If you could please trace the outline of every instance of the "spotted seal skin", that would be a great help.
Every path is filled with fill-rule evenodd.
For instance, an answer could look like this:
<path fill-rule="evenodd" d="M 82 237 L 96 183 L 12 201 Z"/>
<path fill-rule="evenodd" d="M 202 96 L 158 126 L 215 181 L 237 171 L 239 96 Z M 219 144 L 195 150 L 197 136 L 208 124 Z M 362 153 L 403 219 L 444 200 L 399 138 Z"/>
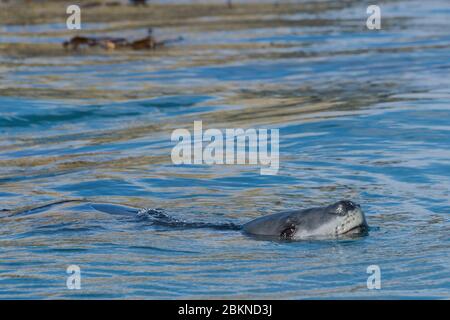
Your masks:
<path fill-rule="evenodd" d="M 253 220 L 243 225 L 243 231 L 248 234 L 256 236 L 267 237 L 277 237 L 281 239 L 293 240 L 313 238 L 337 238 L 347 236 L 352 236 L 366 235 L 368 231 L 368 225 L 360 205 L 348 200 L 343 200 L 328 206 L 278 213 L 261 217 Z"/>

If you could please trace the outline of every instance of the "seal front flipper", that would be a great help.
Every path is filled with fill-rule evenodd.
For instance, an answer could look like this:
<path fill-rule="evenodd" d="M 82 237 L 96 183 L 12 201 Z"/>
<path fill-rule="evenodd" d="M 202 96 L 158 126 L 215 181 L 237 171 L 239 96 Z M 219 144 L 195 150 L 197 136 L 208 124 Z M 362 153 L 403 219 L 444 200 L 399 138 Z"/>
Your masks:
<path fill-rule="evenodd" d="M 288 240 L 293 238 L 293 236 L 295 233 L 296 228 L 295 224 L 291 224 L 291 225 L 283 230 L 280 235 L 280 239 L 284 240 Z"/>
<path fill-rule="evenodd" d="M 111 204 L 90 203 L 90 206 L 95 210 L 110 214 L 117 215 L 135 215 L 140 211 L 138 210 L 140 209 L 127 206 Z"/>

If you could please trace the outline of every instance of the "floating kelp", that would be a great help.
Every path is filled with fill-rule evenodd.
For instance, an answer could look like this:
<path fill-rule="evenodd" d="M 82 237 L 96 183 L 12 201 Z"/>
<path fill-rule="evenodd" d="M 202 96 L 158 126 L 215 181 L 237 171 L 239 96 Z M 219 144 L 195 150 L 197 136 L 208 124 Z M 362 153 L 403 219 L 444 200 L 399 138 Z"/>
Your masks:
<path fill-rule="evenodd" d="M 70 50 L 77 50 L 81 48 L 92 47 L 97 47 L 102 48 L 107 50 L 122 49 L 127 48 L 135 50 L 151 50 L 169 43 L 174 42 L 181 41 L 183 37 L 179 37 L 175 39 L 169 39 L 158 41 L 152 36 L 152 29 L 148 29 L 148 36 L 135 40 L 131 40 L 126 38 L 118 37 L 97 37 L 77 36 L 73 37 L 68 41 L 63 42 L 63 48 Z"/>

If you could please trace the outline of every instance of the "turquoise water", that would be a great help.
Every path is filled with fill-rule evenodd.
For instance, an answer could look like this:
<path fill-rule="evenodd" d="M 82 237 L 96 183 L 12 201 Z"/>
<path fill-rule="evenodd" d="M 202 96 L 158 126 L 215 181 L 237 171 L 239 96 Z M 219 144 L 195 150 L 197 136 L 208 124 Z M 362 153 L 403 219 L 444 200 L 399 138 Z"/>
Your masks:
<path fill-rule="evenodd" d="M 202 30 L 181 27 L 159 31 L 162 35 L 180 33 L 186 40 L 160 54 L 87 52 L 53 58 L 0 56 L 0 209 L 13 209 L 63 199 L 86 198 L 91 201 L 120 203 L 138 207 L 163 208 L 174 217 L 190 221 L 243 223 L 258 216 L 283 210 L 325 205 L 344 198 L 360 203 L 372 228 L 368 236 L 351 240 L 281 242 L 256 240 L 234 230 L 180 229 L 158 226 L 133 216 L 115 216 L 93 210 L 86 202 L 56 205 L 24 215 L 0 212 L 0 298 L 266 298 L 281 299 L 332 298 L 449 298 L 450 286 L 450 187 L 450 36 L 449 31 L 450 10 L 446 1 L 417 2 L 401 1 L 382 6 L 382 31 L 365 30 L 365 6 L 359 4 L 327 10 L 319 14 L 297 13 L 263 17 L 277 25 L 265 28 L 246 26 L 232 31 Z M 280 169 L 277 175 L 261 176 L 259 166 L 174 165 L 170 159 L 172 130 L 179 128 L 193 129 L 193 120 L 201 120 L 207 128 L 280 128 Z M 81 290 L 66 289 L 67 266 L 76 264 L 81 268 Z M 381 290 L 369 290 L 366 285 L 368 265 L 378 265 L 381 270 Z M 60 35 L 51 36 L 47 23 L 31 38 L 52 44 Z M 5 30 L 16 42 L 30 28 Z M 313 19 L 325 19 L 320 26 Z"/>

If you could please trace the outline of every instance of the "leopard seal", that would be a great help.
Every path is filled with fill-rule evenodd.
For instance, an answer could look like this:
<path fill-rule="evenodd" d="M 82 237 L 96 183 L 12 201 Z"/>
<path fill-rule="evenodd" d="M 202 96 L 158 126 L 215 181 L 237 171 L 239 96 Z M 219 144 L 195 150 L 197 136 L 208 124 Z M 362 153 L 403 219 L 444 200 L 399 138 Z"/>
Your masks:
<path fill-rule="evenodd" d="M 313 238 L 337 238 L 343 236 L 353 236 L 366 234 L 368 230 L 368 225 L 364 214 L 361 209 L 360 205 L 348 200 L 342 200 L 328 206 L 283 212 L 273 214 L 257 218 L 243 225 L 243 231 L 247 234 L 264 237 L 276 237 L 293 240 Z"/>
<path fill-rule="evenodd" d="M 137 209 L 128 207 L 106 204 L 90 204 L 94 209 L 112 214 L 135 214 L 139 217 L 149 219 L 153 224 L 162 226 L 184 228 L 207 228 L 219 230 L 242 230 L 245 234 L 262 238 L 268 238 L 284 240 L 319 239 L 325 239 L 345 237 L 354 237 L 367 234 L 368 230 L 368 225 L 364 214 L 361 209 L 360 205 L 348 200 L 342 200 L 328 206 L 283 212 L 273 214 L 260 217 L 250 221 L 242 225 L 233 223 L 212 223 L 185 221 L 175 218 L 165 213 L 159 209 Z"/>
<path fill-rule="evenodd" d="M 71 202 L 89 203 L 89 207 L 98 211 L 114 215 L 133 217 L 146 221 L 153 225 L 162 227 L 183 229 L 200 228 L 219 230 L 231 230 L 242 231 L 247 235 L 265 239 L 293 240 L 312 239 L 325 239 L 354 237 L 368 234 L 369 227 L 360 205 L 348 200 L 342 200 L 327 206 L 298 210 L 288 211 L 271 214 L 254 219 L 244 224 L 239 224 L 232 222 L 220 222 L 186 221 L 167 214 L 163 209 L 155 209 L 139 208 L 110 203 L 93 203 L 86 199 L 64 199 L 35 206 L 28 206 L 16 209 L 0 209 L 1 216 L 11 217 L 38 214 L 56 205 L 60 205 Z"/>
<path fill-rule="evenodd" d="M 360 205 L 348 200 L 342 200 L 327 206 L 282 212 L 263 216 L 252 220 L 244 224 L 240 224 L 232 222 L 219 222 L 187 221 L 168 214 L 162 209 L 139 208 L 111 203 L 93 203 L 85 199 L 65 199 L 32 207 L 25 207 L 14 210 L 4 209 L 0 211 L 9 216 L 37 214 L 55 205 L 59 205 L 69 202 L 89 203 L 90 208 L 112 215 L 134 217 L 154 225 L 169 228 L 187 229 L 194 228 L 204 228 L 218 230 L 236 230 L 257 238 L 280 240 L 325 239 L 355 237 L 367 234 L 369 229 L 365 216 Z"/>

